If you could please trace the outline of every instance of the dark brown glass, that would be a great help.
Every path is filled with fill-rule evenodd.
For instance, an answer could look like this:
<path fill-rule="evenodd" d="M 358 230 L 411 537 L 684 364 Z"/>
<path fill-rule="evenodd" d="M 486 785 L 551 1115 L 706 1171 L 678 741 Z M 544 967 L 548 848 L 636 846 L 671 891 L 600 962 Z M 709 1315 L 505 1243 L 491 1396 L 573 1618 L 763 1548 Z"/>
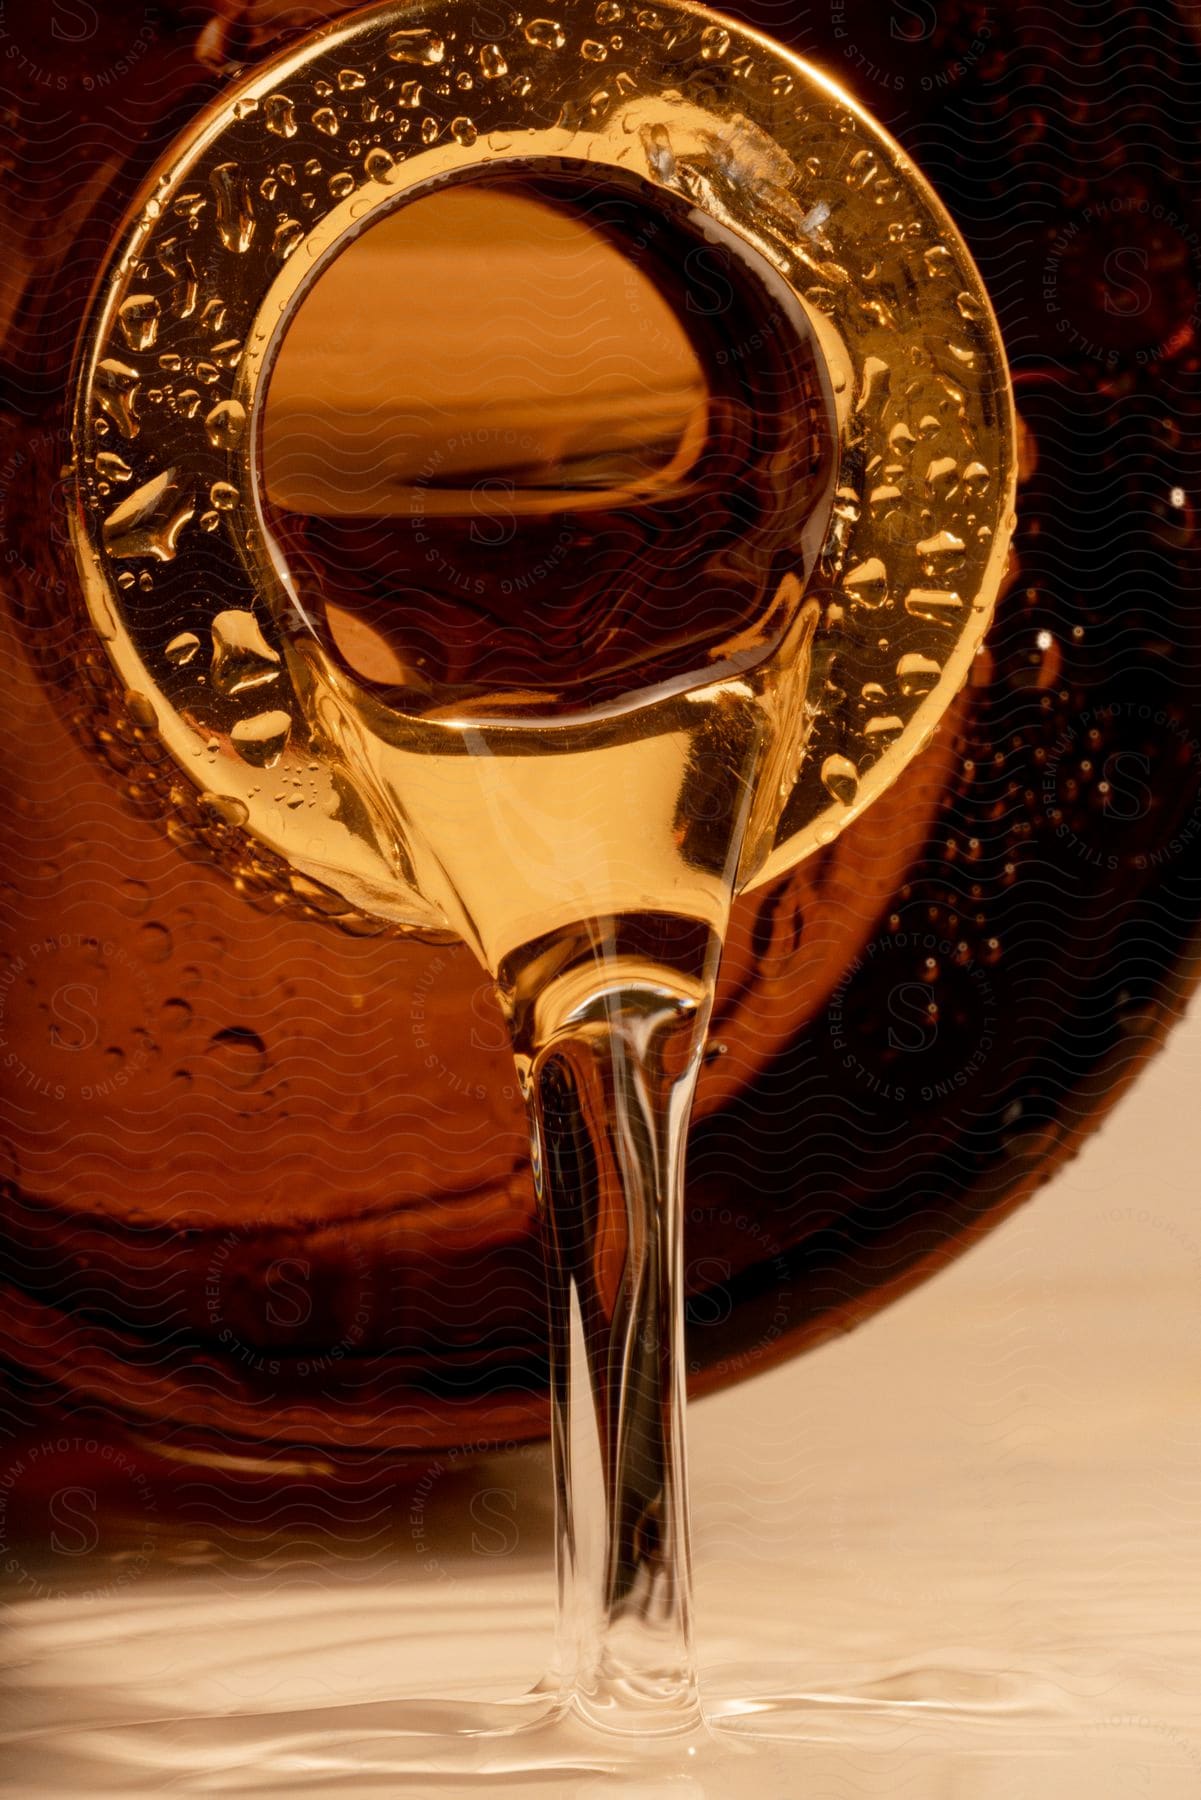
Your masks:
<path fill-rule="evenodd" d="M 851 1324 L 977 1237 L 1057 1168 L 1177 1017 L 1191 980 L 1201 905 L 1201 641 L 1196 514 L 1201 386 L 1200 60 L 1192 11 L 895 4 L 805 13 L 783 5 L 734 10 L 829 68 L 907 144 L 951 208 L 981 267 L 1007 337 L 1026 440 L 1014 574 L 972 684 L 929 752 L 842 842 L 737 909 L 690 1148 L 687 1230 L 691 1374 L 698 1389 L 735 1379 Z M 71 355 L 90 285 L 138 179 L 230 73 L 280 46 L 296 10 L 260 4 L 250 12 L 114 4 L 78 45 L 35 17 L 14 32 L 2 70 L 18 101 L 11 173 L 0 191 L 3 412 L 0 422 L 4 945 L 0 1062 L 6 1239 L 2 1353 L 32 1406 L 103 1417 L 171 1449 L 227 1456 L 394 1451 L 535 1436 L 545 1428 L 543 1283 L 521 1112 L 498 1015 L 470 953 L 323 918 L 317 893 L 279 903 L 273 870 L 230 878 L 171 836 L 143 778 L 154 749 L 133 731 L 93 746 L 90 672 L 102 654 L 81 625 L 63 513 Z M 343 9 L 308 7 L 306 27 Z"/>

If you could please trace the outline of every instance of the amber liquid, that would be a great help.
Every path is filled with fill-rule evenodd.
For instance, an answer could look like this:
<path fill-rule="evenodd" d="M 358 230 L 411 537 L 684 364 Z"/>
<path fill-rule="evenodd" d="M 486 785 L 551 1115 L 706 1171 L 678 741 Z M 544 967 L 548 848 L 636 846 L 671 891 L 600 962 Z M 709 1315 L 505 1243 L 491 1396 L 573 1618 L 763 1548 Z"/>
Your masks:
<path fill-rule="evenodd" d="M 762 859 L 804 741 L 801 707 L 813 619 L 804 588 L 829 512 L 833 460 L 829 397 L 806 323 L 765 267 L 757 273 L 649 205 L 644 193 L 548 178 L 431 195 L 380 227 L 398 281 L 423 241 L 432 243 L 450 284 L 436 307 L 451 323 L 407 345 L 395 394 L 374 370 L 372 434 L 380 413 L 396 418 L 391 482 L 376 481 L 377 513 L 365 517 L 361 494 L 334 486 L 359 420 L 337 400 L 297 399 L 313 372 L 281 352 L 269 390 L 263 446 L 263 481 L 291 502 L 268 516 L 290 597 L 286 622 L 316 731 L 374 831 L 399 845 L 407 879 L 493 972 L 526 945 L 593 917 L 672 911 L 721 931 L 743 856 Z M 412 366 L 424 362 L 439 396 L 452 385 L 457 306 L 477 305 L 478 241 L 499 211 L 502 228 L 559 251 L 533 296 L 491 292 L 475 326 L 474 391 L 460 399 L 452 424 L 413 430 Z M 612 350 L 637 336 L 630 297 L 648 314 L 667 303 L 653 356 L 611 381 Z M 296 510 L 304 483 L 288 476 L 291 419 L 303 421 L 302 467 L 310 472 L 310 511 Z M 344 269 L 331 296 L 320 282 L 305 303 L 337 319 L 354 277 Z M 559 303 L 555 275 L 581 307 L 565 335 L 546 328 Z M 622 307 L 593 337 L 578 328 L 613 293 Z M 380 254 L 369 232 L 342 259 Z"/>
<path fill-rule="evenodd" d="M 712 278 L 713 247 L 647 207 L 647 196 L 557 180 L 500 189 L 506 207 L 567 207 L 575 232 L 570 271 L 578 282 L 626 245 L 651 246 L 641 277 L 665 291 L 688 376 L 671 384 L 667 359 L 594 415 L 552 412 L 536 315 L 513 331 L 536 377 L 526 407 L 533 446 L 520 456 L 502 347 L 515 297 L 493 292 L 479 338 L 476 418 L 422 449 L 439 482 L 384 491 L 378 523 L 328 510 L 275 522 L 291 645 L 320 755 L 332 761 L 367 827 L 396 846 L 405 879 L 469 946 L 496 981 L 530 1121 L 532 1167 L 547 1249 L 560 1606 L 555 1687 L 595 1721 L 674 1730 L 697 1706 L 691 1656 L 687 1501 L 682 1439 L 683 1167 L 690 1112 L 733 894 L 767 854 L 805 746 L 809 650 L 817 613 L 805 590 L 832 501 L 833 408 L 803 314 L 780 303 L 777 277 L 741 266 L 725 304 L 701 305 L 698 270 Z M 437 195 L 417 204 L 445 215 L 437 240 L 458 285 L 469 282 L 471 234 L 452 229 L 466 209 Z M 570 345 L 583 394 L 604 370 L 604 341 Z M 546 578 L 532 589 L 520 578 L 523 561 Z M 421 350 L 449 362 L 441 333 Z M 489 191 L 465 196 L 486 212 Z"/>
<path fill-rule="evenodd" d="M 652 686 L 710 674 L 727 647 L 745 660 L 783 628 L 774 596 L 786 574 L 803 585 L 825 523 L 833 441 L 819 363 L 804 322 L 762 268 L 755 283 L 734 252 L 665 215 L 641 193 L 548 176 L 451 189 L 408 207 L 353 246 L 306 300 L 280 355 L 267 402 L 263 470 L 275 528 L 301 604 L 337 657 L 397 710 L 590 711 Z M 311 353 L 332 331 L 355 334 L 359 312 L 388 302 L 411 322 L 405 355 L 391 368 L 374 367 L 369 414 L 324 391 Z M 525 262 L 526 287 L 502 288 L 507 262 L 484 289 L 496 242 Z M 442 279 L 413 320 L 408 287 Z M 465 346 L 473 346 L 468 376 L 455 366 Z"/>

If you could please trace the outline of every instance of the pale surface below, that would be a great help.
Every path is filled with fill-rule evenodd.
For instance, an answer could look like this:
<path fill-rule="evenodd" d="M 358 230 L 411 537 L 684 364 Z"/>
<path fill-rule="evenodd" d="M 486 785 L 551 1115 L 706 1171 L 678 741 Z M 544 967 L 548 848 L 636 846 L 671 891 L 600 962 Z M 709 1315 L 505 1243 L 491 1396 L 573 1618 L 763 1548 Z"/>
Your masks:
<path fill-rule="evenodd" d="M 500 1762 L 475 1779 L 328 1770 L 270 1747 L 299 1729 L 347 1725 L 346 1707 L 374 1702 L 360 1729 L 386 1733 L 395 1697 L 477 1683 L 486 1693 L 516 1692 L 536 1675 L 548 1640 L 550 1528 L 544 1453 L 526 1450 L 477 1468 L 403 1477 L 389 1530 L 362 1548 L 287 1547 L 281 1538 L 177 1542 L 151 1561 L 81 1574 L 80 1595 L 13 1592 L 6 1643 L 5 1788 L 34 1800 L 98 1793 L 458 1794 L 484 1790 L 659 1800 L 887 1796 L 889 1800 L 1191 1800 L 1201 1793 L 1201 1138 L 1201 1016 L 1196 1011 L 1097 1138 L 1055 1185 L 969 1257 L 850 1338 L 694 1408 L 691 1433 L 700 1642 L 712 1692 L 785 1691 L 814 1695 L 803 1744 L 766 1744 L 710 1776 L 698 1761 L 613 1777 L 593 1771 L 516 1778 Z"/>

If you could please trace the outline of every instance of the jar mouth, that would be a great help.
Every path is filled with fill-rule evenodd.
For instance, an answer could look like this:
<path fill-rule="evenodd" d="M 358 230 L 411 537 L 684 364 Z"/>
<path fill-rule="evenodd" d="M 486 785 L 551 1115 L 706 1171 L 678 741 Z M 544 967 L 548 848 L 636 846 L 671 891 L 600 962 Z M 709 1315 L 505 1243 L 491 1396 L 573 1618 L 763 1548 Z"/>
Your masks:
<path fill-rule="evenodd" d="M 290 590 L 293 640 L 315 639 L 340 672 L 399 713 L 435 720 L 543 721 L 624 710 L 643 697 L 702 684 L 767 657 L 785 633 L 830 523 L 838 436 L 829 373 L 803 306 L 760 254 L 641 181 L 616 179 L 561 160 L 443 181 L 356 236 L 309 287 L 274 355 L 256 441 L 265 526 Z"/>
<path fill-rule="evenodd" d="M 271 867 L 271 880 L 317 882 L 366 915 L 412 931 L 446 930 L 448 921 L 413 885 L 405 846 L 350 783 L 322 723 L 326 659 L 351 711 L 375 707 L 443 755 L 452 736 L 504 721 L 524 754 L 526 724 L 570 728 L 570 714 L 539 711 L 539 688 L 508 687 L 503 714 L 414 689 L 414 712 L 398 712 L 395 685 L 371 690 L 320 640 L 270 531 L 257 461 L 265 387 L 288 322 L 321 274 L 371 222 L 453 180 L 587 169 L 594 181 L 641 184 L 676 220 L 747 265 L 761 258 L 765 290 L 789 297 L 828 365 L 837 431 L 826 539 L 806 545 L 785 581 L 761 584 L 767 608 L 724 664 L 649 672 L 624 662 L 606 705 L 614 714 L 666 691 L 681 705 L 708 675 L 766 681 L 803 625 L 808 659 L 795 710 L 806 726 L 805 755 L 778 771 L 779 813 L 746 882 L 760 887 L 833 838 L 884 791 L 932 731 L 964 679 L 995 604 L 1015 516 L 1012 394 L 997 324 L 972 261 L 949 216 L 899 146 L 821 73 L 733 22 L 710 33 L 704 13 L 674 0 L 623 25 L 620 61 L 593 67 L 593 0 L 571 0 L 549 33 L 513 22 L 499 46 L 506 76 L 491 80 L 460 20 L 431 4 L 369 8 L 292 47 L 230 89 L 175 143 L 150 176 L 115 247 L 80 336 L 74 429 L 72 538 L 88 611 L 134 723 L 164 748 L 163 799 L 182 830 L 234 867 Z M 746 568 L 724 569 L 736 593 Z M 587 530 L 600 509 L 580 509 Z"/>

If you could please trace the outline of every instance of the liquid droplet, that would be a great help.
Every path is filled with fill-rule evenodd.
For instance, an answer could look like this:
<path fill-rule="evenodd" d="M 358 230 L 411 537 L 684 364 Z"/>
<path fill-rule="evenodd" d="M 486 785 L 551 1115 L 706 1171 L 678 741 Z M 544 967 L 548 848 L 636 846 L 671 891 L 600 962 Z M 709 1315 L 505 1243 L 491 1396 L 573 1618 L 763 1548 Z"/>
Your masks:
<path fill-rule="evenodd" d="M 221 240 L 227 250 L 239 254 L 247 252 L 253 238 L 256 225 L 249 182 L 237 163 L 227 162 L 215 167 L 209 179 L 216 201 L 216 219 Z"/>
<path fill-rule="evenodd" d="M 192 1020 L 193 1010 L 190 1004 L 181 997 L 173 997 L 165 1001 L 160 1010 L 160 1016 L 164 1029 L 173 1032 L 183 1030 Z"/>
<path fill-rule="evenodd" d="M 944 528 L 932 537 L 919 541 L 916 547 L 918 555 L 922 558 L 926 573 L 931 574 L 955 565 L 962 560 L 966 547 L 963 540 Z"/>
<path fill-rule="evenodd" d="M 553 19 L 537 18 L 529 21 L 526 25 L 524 34 L 528 43 L 533 47 L 550 50 L 556 50 L 564 47 L 566 40 L 565 35 L 559 23 Z"/>
<path fill-rule="evenodd" d="M 220 824 L 231 827 L 237 827 L 245 824 L 249 816 L 249 809 L 242 800 L 234 796 L 220 795 L 207 790 L 199 796 L 199 803 L 203 810 Z"/>
<path fill-rule="evenodd" d="M 846 177 L 847 186 L 863 188 L 869 185 L 878 175 L 879 167 L 875 154 L 870 150 L 864 149 L 859 151 L 852 157 Z"/>
<path fill-rule="evenodd" d="M 836 753 L 826 757 L 822 766 L 821 777 L 824 785 L 833 799 L 844 805 L 851 805 L 858 795 L 859 775 L 855 765 L 846 756 Z"/>
<path fill-rule="evenodd" d="M 962 600 L 958 594 L 950 591 L 914 589 L 907 595 L 904 603 L 905 609 L 912 617 L 954 628 L 958 616 L 962 611 Z"/>
<path fill-rule="evenodd" d="M 285 711 L 270 711 L 235 724 L 231 731 L 231 740 L 243 760 L 257 767 L 268 768 L 277 763 L 287 743 L 291 727 L 291 716 Z"/>
<path fill-rule="evenodd" d="M 908 653 L 899 659 L 896 671 L 902 695 L 907 698 L 919 697 L 929 693 L 940 677 L 941 667 L 937 661 L 916 653 Z"/>
<path fill-rule="evenodd" d="M 103 539 L 109 555 L 114 558 L 150 557 L 168 562 L 176 555 L 178 536 L 195 511 L 193 502 L 181 498 L 173 469 L 168 469 L 130 494 L 108 515 L 103 526 Z"/>
<path fill-rule="evenodd" d="M 132 469 L 120 456 L 112 452 L 100 452 L 95 459 L 95 466 L 98 474 L 104 479 L 111 482 L 125 482 L 132 478 Z"/>
<path fill-rule="evenodd" d="M 720 26 L 710 26 L 702 32 L 700 41 L 703 59 L 716 60 L 725 56 L 730 46 L 731 39 L 729 31 Z"/>
<path fill-rule="evenodd" d="M 136 916 L 149 910 L 151 899 L 150 889 L 144 882 L 131 878 L 125 878 L 119 885 L 118 893 L 120 902 L 123 908 Z"/>
<path fill-rule="evenodd" d="M 386 185 L 395 179 L 396 171 L 396 163 L 391 153 L 381 147 L 376 147 L 369 151 L 364 160 L 364 168 L 369 178 Z"/>
<path fill-rule="evenodd" d="M 442 38 L 422 27 L 396 31 L 388 39 L 388 53 L 392 61 L 426 67 L 437 67 L 443 63 L 445 55 L 445 44 Z"/>
<path fill-rule="evenodd" d="M 152 920 L 142 927 L 136 940 L 139 953 L 146 962 L 155 964 L 165 962 L 171 958 L 174 946 L 172 933 L 165 924 Z"/>
<path fill-rule="evenodd" d="M 266 641 L 252 612 L 227 609 L 213 619 L 211 627 L 213 644 L 212 677 L 218 691 L 228 697 L 265 685 L 278 677 L 281 657 Z"/>
<path fill-rule="evenodd" d="M 493 80 L 501 78 L 508 73 L 508 64 L 499 46 L 495 43 L 489 43 L 482 46 L 479 53 L 479 63 L 484 79 Z"/>
<path fill-rule="evenodd" d="M 980 321 L 984 315 L 984 308 L 971 292 L 963 291 L 958 294 L 956 301 L 956 307 L 961 317 L 966 321 L 974 323 Z"/>
<path fill-rule="evenodd" d="M 220 512 L 228 512 L 233 510 L 238 502 L 238 490 L 233 484 L 223 481 L 219 481 L 212 484 L 209 495 L 212 506 Z"/>
<path fill-rule="evenodd" d="M 944 498 L 948 497 L 954 488 L 958 479 L 958 465 L 954 457 L 944 457 L 930 460 L 925 475 L 925 485 L 930 494 Z"/>
<path fill-rule="evenodd" d="M 338 88 L 343 92 L 352 92 L 362 89 L 365 85 L 365 78 L 359 71 L 347 68 L 339 71 L 337 78 Z"/>
<path fill-rule="evenodd" d="M 161 310 L 159 302 L 152 294 L 138 293 L 131 296 L 121 304 L 118 313 L 121 330 L 131 350 L 142 352 L 149 350 L 156 341 Z"/>
<path fill-rule="evenodd" d="M 354 176 L 347 171 L 341 171 L 334 174 L 329 178 L 328 185 L 329 192 L 334 199 L 341 200 L 353 193 L 355 186 Z"/>
<path fill-rule="evenodd" d="M 205 427 L 210 444 L 216 449 L 232 449 L 241 441 L 246 421 L 246 413 L 241 403 L 235 400 L 221 401 L 210 410 L 205 419 Z"/>
<path fill-rule="evenodd" d="M 464 146 L 468 147 L 476 142 L 478 133 L 474 123 L 468 116 L 458 116 L 452 120 L 450 128 L 451 134 L 457 142 Z"/>
<path fill-rule="evenodd" d="M 267 96 L 263 108 L 267 129 L 275 135 L 288 139 L 296 135 L 297 128 L 293 103 L 287 95 L 279 92 Z"/>
<path fill-rule="evenodd" d="M 134 438 L 140 429 L 135 413 L 139 390 L 139 377 L 137 371 L 114 359 L 108 358 L 98 363 L 93 388 L 96 401 L 102 412 L 128 440 Z"/>
<path fill-rule="evenodd" d="M 304 236 L 304 227 L 297 221 L 290 218 L 283 218 L 273 232 L 272 247 L 273 253 L 282 261 L 286 260 L 298 247 Z"/>
<path fill-rule="evenodd" d="M 192 661 L 200 647 L 200 639 L 194 632 L 186 631 L 174 636 L 166 647 L 164 654 L 168 662 L 177 667 L 185 666 Z"/>
<path fill-rule="evenodd" d="M 943 278 L 951 272 L 952 264 L 951 254 L 947 247 L 941 244 L 936 244 L 925 249 L 923 259 L 927 275 L 931 278 Z"/>
<path fill-rule="evenodd" d="M 231 1086 L 243 1088 L 252 1086 L 262 1078 L 268 1067 L 266 1045 L 258 1034 L 246 1027 L 230 1026 L 219 1031 L 212 1036 L 207 1047 L 207 1057 L 221 1078 Z"/>
<path fill-rule="evenodd" d="M 312 124 L 326 136 L 333 137 L 337 135 L 339 130 L 339 121 L 336 113 L 331 107 L 323 107 L 316 110 L 312 116 Z"/>
<path fill-rule="evenodd" d="M 843 586 L 852 596 L 855 603 L 870 610 L 883 605 L 888 597 L 888 578 L 886 566 L 880 558 L 871 558 L 849 570 L 844 578 Z"/>

